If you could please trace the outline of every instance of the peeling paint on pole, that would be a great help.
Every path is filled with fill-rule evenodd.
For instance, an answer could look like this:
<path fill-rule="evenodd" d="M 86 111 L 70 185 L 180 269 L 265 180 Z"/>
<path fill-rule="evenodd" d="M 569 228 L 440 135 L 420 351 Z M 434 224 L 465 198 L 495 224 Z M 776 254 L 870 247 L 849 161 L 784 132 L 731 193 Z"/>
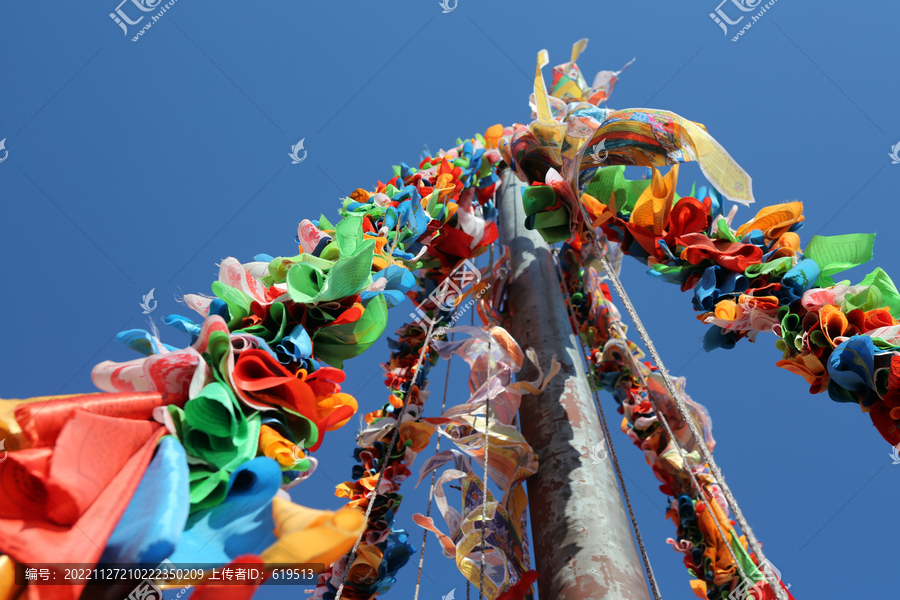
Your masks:
<path fill-rule="evenodd" d="M 499 204 L 501 241 L 511 249 L 512 280 L 508 292 L 512 334 L 523 348 L 534 348 L 545 371 L 555 355 L 562 368 L 542 395 L 524 395 L 519 416 L 523 433 L 539 457 L 539 471 L 527 481 L 536 567 L 541 574 L 538 584 L 540 600 L 650 600 L 649 592 L 610 460 L 594 464 L 588 452 L 603 439 L 595 406 L 579 355 L 578 342 L 573 334 L 549 248 L 538 233 L 526 230 L 521 198 L 522 183 L 508 170 L 503 176 Z M 534 379 L 535 368 L 527 362 L 518 379 Z"/>

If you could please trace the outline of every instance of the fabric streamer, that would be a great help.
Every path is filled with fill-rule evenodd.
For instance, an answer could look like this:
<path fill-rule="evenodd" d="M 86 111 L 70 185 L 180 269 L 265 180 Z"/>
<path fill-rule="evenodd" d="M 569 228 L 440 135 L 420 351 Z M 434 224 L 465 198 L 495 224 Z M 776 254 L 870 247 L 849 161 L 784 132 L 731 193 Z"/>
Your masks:
<path fill-rule="evenodd" d="M 437 505 L 450 530 L 449 536 L 442 532 L 431 518 L 416 513 L 412 520 L 437 536 L 445 555 L 454 559 L 463 575 L 491 600 L 509 592 L 508 598 L 531 598 L 531 584 L 537 576 L 531 571 L 528 554 L 522 550 L 527 544 L 525 517 L 527 498 L 521 485 L 525 478 L 537 471 L 537 456 L 512 423 L 524 392 L 540 393 L 561 367 L 554 359 L 547 377 L 540 370 L 536 381 L 511 383 L 512 375 L 521 369 L 525 354 L 503 327 L 463 327 L 454 327 L 454 333 L 472 336 L 465 340 L 436 343 L 439 352 L 445 359 L 456 353 L 471 367 L 469 382 L 471 396 L 465 404 L 447 409 L 441 417 L 424 419 L 435 426 L 463 452 L 452 450 L 442 452 L 425 463 L 420 471 L 419 482 L 428 474 L 451 462 L 456 468 L 446 470 L 437 480 L 434 491 Z M 500 503 L 496 502 L 481 480 L 472 471 L 469 457 L 482 459 L 488 454 L 487 474 L 505 494 Z M 463 479 L 463 514 L 450 508 L 442 484 L 455 479 Z M 482 588 L 481 551 L 481 531 L 490 531 L 486 539 L 484 584 Z M 527 354 L 537 364 L 533 350 Z M 487 522 L 486 530 L 475 523 Z M 489 405 L 490 417 L 484 425 Z"/>
<path fill-rule="evenodd" d="M 189 511 L 189 481 L 185 450 L 174 437 L 166 436 L 161 439 L 155 456 L 147 468 L 119 524 L 110 537 L 99 563 L 136 563 L 159 564 L 173 553 L 187 522 Z"/>

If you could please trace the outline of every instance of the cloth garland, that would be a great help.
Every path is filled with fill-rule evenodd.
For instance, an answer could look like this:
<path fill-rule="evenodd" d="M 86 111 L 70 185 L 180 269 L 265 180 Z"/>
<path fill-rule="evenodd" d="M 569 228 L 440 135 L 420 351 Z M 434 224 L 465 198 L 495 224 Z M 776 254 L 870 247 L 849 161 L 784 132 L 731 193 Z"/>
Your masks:
<path fill-rule="evenodd" d="M 341 391 L 344 361 L 365 351 L 383 333 L 387 308 L 399 304 L 417 282 L 411 272 L 420 268 L 433 279 L 442 279 L 459 260 L 472 258 L 497 238 L 496 225 L 484 221 L 492 214 L 498 152 L 485 147 L 485 138 L 479 135 L 434 158 L 425 157 L 416 169 L 402 164 L 388 183 L 378 183 L 373 193 L 358 189 L 343 203 L 340 221 L 333 225 L 324 216 L 314 221 L 304 220 L 298 229 L 299 256 L 287 257 L 257 256 L 247 264 L 230 257 L 222 261 L 212 296 L 187 294 L 183 301 L 203 317 L 201 324 L 181 315 L 170 315 L 165 322 L 191 336 L 191 345 L 181 350 L 163 342 L 158 331 L 126 330 L 116 338 L 145 356 L 125 363 L 100 362 L 91 373 L 96 386 L 107 393 L 74 400 L 51 398 L 52 410 L 28 412 L 28 402 L 16 401 L 21 416 L 3 406 L 3 421 L 16 459 L 23 458 L 36 444 L 52 445 L 61 428 L 70 431 L 58 456 L 71 455 L 94 409 L 105 415 L 126 410 L 135 427 L 159 428 L 146 452 L 127 460 L 146 438 L 122 432 L 122 438 L 138 443 L 123 447 L 122 461 L 106 461 L 110 477 L 127 464 L 127 488 L 113 487 L 99 480 L 116 509 L 93 502 L 107 521 L 90 537 L 103 547 L 125 508 L 142 509 L 145 494 L 132 498 L 156 448 L 157 436 L 167 432 L 180 442 L 187 470 L 188 530 L 175 532 L 181 519 L 159 514 L 144 530 L 174 527 L 165 540 L 175 556 L 190 546 L 190 522 L 213 522 L 210 516 L 236 493 L 234 483 L 249 464 L 258 461 L 266 480 L 252 532 L 229 547 L 229 554 L 215 557 L 222 564 L 237 558 L 235 553 L 290 556 L 294 549 L 264 524 L 276 511 L 275 494 L 312 476 L 318 461 L 309 453 L 319 449 L 326 432 L 345 425 L 358 408 L 356 400 Z M 343 548 L 329 563 L 348 550 L 364 523 L 318 531 L 315 546 Z M 17 549 L 21 515 L 8 515 L 11 532 L 0 548 L 18 562 L 37 558 Z M 63 503 L 76 511 L 57 518 L 88 528 L 76 518 L 95 498 L 75 496 Z M 402 549 L 390 555 L 391 573 L 404 562 L 402 533 L 392 539 Z M 41 586 L 28 594 L 70 598 L 77 588 L 54 592 Z M 152 397 L 142 409 L 122 402 L 136 394 Z M 75 424 L 62 428 L 62 414 L 76 414 Z M 7 490 L 19 499 L 24 490 L 12 483 Z M 79 551 L 78 562 L 90 561 L 94 553 Z M 147 485 L 160 474 L 156 468 L 147 473 Z M 19 469 L 12 459 L 3 469 Z M 333 518 L 348 519 L 342 508 Z M 61 548 L 77 547 L 66 539 Z M 228 526 L 220 519 L 217 533 Z"/>
<path fill-rule="evenodd" d="M 814 236 L 803 249 L 798 232 L 804 219 L 801 201 L 765 207 L 743 225 L 732 227 L 737 207 L 725 215 L 725 198 L 747 205 L 753 201 L 751 179 L 701 125 L 665 111 L 646 109 L 610 110 L 583 101 L 588 89 L 572 63 L 554 69 L 554 84 L 548 97 L 540 70 L 547 60 L 544 52 L 539 55 L 532 106 L 535 120 L 528 126 L 518 124 L 504 129 L 497 144 L 505 160 L 529 186 L 522 194 L 527 223 L 550 243 L 570 239 L 583 242 L 597 226 L 627 254 L 648 265 L 652 276 L 693 291 L 692 303 L 700 321 L 711 325 L 704 338 L 703 349 L 732 348 L 741 337 L 755 341 L 760 332 L 775 332 L 781 359 L 775 365 L 804 377 L 813 393 L 827 392 L 833 401 L 859 404 L 883 438 L 895 447 L 900 440 L 900 292 L 885 271 L 877 267 L 855 286 L 849 281 L 835 282 L 833 275 L 871 260 L 875 234 Z M 692 188 L 687 197 L 677 195 L 678 163 L 697 160 L 711 185 Z M 625 179 L 624 165 L 650 167 L 650 178 L 634 181 Z M 584 49 L 583 39 L 574 46 L 573 58 Z M 656 168 L 661 165 L 673 165 L 664 176 Z M 568 71 L 574 75 L 564 80 L 559 73 Z"/>
<path fill-rule="evenodd" d="M 621 242 L 623 251 L 647 263 L 651 276 L 680 285 L 683 291 L 693 291 L 692 303 L 700 321 L 711 325 L 703 341 L 703 349 L 731 348 L 743 337 L 755 342 L 760 332 L 774 332 L 782 355 L 775 365 L 804 377 L 814 394 L 827 391 L 832 401 L 858 404 L 885 440 L 892 445 L 900 444 L 900 400 L 900 380 L 891 374 L 900 371 L 900 320 L 900 293 L 888 275 L 878 267 L 855 286 L 846 281 L 835 283 L 831 276 L 872 259 L 874 234 L 814 236 L 802 251 L 797 231 L 803 223 L 802 203 L 793 202 L 761 209 L 753 218 L 734 230 L 722 210 L 722 200 L 713 188 L 691 189 L 691 195 L 680 199 L 673 192 L 678 173 L 674 167 L 664 179 L 654 170 L 653 180 L 638 194 L 641 186 L 625 180 L 620 168 L 612 167 L 597 173 L 588 189 L 609 198 L 610 205 L 595 204 L 602 229 L 612 240 Z M 669 196 L 655 195 L 665 188 Z M 669 180 L 659 187 L 655 182 Z"/>
<path fill-rule="evenodd" d="M 349 499 L 349 504 L 364 510 L 369 504 L 382 464 L 387 463 L 363 539 L 353 565 L 348 566 L 349 555 L 343 557 L 318 577 L 315 598 L 333 599 L 346 573 L 347 578 L 342 597 L 349 599 L 368 599 L 387 592 L 396 581 L 396 573 L 408 560 L 415 550 L 407 541 L 407 531 L 393 528 L 393 521 L 402 499 L 399 493 L 400 484 L 411 474 L 409 469 L 418 453 L 427 446 L 432 429 L 421 423 L 422 406 L 429 393 L 424 390 L 428 372 L 438 357 L 429 347 L 423 366 L 413 381 L 412 370 L 425 343 L 425 330 L 415 325 L 405 325 L 397 331 L 398 339 L 388 341 L 393 348 L 390 363 L 381 365 L 385 372 L 385 383 L 390 391 L 388 402 L 380 409 L 364 416 L 365 427 L 358 437 L 358 447 L 352 455 L 361 463 L 353 468 L 354 480 L 337 485 L 336 496 Z M 405 394 L 409 395 L 408 408 L 403 418 L 397 448 L 388 448 Z"/>
<path fill-rule="evenodd" d="M 404 293 L 417 301 L 420 319 L 436 319 L 440 329 L 450 324 L 446 289 L 435 297 L 435 291 L 449 280 L 448 276 L 461 262 L 481 254 L 497 237 L 496 225 L 485 220 L 494 214 L 492 195 L 498 179 L 492 167 L 499 159 L 499 152 L 485 148 L 486 139 L 480 135 L 434 157 L 423 157 L 417 170 L 405 164 L 395 167 L 395 177 L 386 184 L 379 182 L 374 193 L 357 188 L 344 203 L 343 219 L 336 227 L 350 219 L 361 218 L 365 229 L 385 234 L 383 248 L 399 246 L 395 253 L 404 269 L 421 267 L 421 295 L 410 290 L 416 279 L 398 275 L 393 280 L 407 282 Z M 406 563 L 413 550 L 406 542 L 406 531 L 392 529 L 393 516 L 403 497 L 396 493 L 418 451 L 427 446 L 433 427 L 420 421 L 427 392 L 423 390 L 431 360 L 427 360 L 415 383 L 410 374 L 425 341 L 423 327 L 409 324 L 398 330 L 398 341 L 388 341 L 393 350 L 390 364 L 383 365 L 392 399 L 381 409 L 365 416 L 368 427 L 359 435 L 359 448 L 354 455 L 362 464 L 353 471 L 357 481 L 338 485 L 337 496 L 349 498 L 354 506 L 367 507 L 382 460 L 388 462 L 364 537 L 365 541 L 348 573 L 347 557 L 319 576 L 316 597 L 331 598 L 347 575 L 343 598 L 369 598 L 386 591 L 394 584 L 396 571 Z M 401 427 L 400 443 L 407 448 L 386 449 L 406 390 L 411 394 L 410 404 Z M 381 291 L 391 288 L 391 277 L 377 278 L 367 291 Z M 328 252 L 327 237 L 324 242 L 313 235 L 306 243 L 310 247 L 324 247 L 323 254 Z M 318 223 L 301 224 L 301 236 L 323 225 L 321 218 Z M 494 274 L 478 274 L 483 286 L 491 280 Z M 468 293 L 449 297 L 450 303 L 462 301 Z"/>
<path fill-rule="evenodd" d="M 389 400 L 382 409 L 365 415 L 366 426 L 360 433 L 354 456 L 361 464 L 353 469 L 355 481 L 344 482 L 335 490 L 338 496 L 350 499 L 351 504 L 363 508 L 369 503 L 382 461 L 387 460 L 387 467 L 369 521 L 362 546 L 349 572 L 344 558 L 319 576 L 315 598 L 332 599 L 346 573 L 347 578 L 342 597 L 367 599 L 386 592 L 394 584 L 396 571 L 406 563 L 414 548 L 406 542 L 407 532 L 392 528 L 393 519 L 403 497 L 398 493 L 400 485 L 406 478 L 418 453 L 427 446 L 436 427 L 431 419 L 423 418 L 423 405 L 429 393 L 426 389 L 428 371 L 439 357 L 435 349 L 444 343 L 434 340 L 429 347 L 429 353 L 414 382 L 412 372 L 423 345 L 426 341 L 422 325 L 408 324 L 397 330 L 398 339 L 388 341 L 392 351 L 389 363 L 383 364 L 386 385 L 390 391 Z M 479 273 L 477 284 L 453 299 L 458 307 L 466 297 L 495 285 L 501 288 L 505 272 L 496 269 L 492 272 Z M 454 320 L 448 312 L 439 310 L 438 303 L 426 299 L 419 303 L 421 307 L 429 308 L 426 317 L 435 320 L 436 332 Z M 403 420 L 397 448 L 388 453 L 387 447 L 406 393 L 410 394 L 409 405 Z M 445 333 L 435 333 L 433 340 L 445 337 Z"/>
<path fill-rule="evenodd" d="M 568 294 L 577 321 L 574 325 L 589 348 L 589 367 L 596 384 L 610 392 L 619 405 L 619 413 L 623 415 L 621 429 L 645 455 L 657 479 L 661 482 L 660 491 L 670 497 L 670 507 L 666 515 L 676 526 L 676 538 L 667 540 L 676 552 L 682 553 L 685 566 L 693 578 L 689 584 L 697 597 L 712 600 L 744 594 L 752 587 L 760 598 L 773 594 L 762 575 L 756 557 L 748 552 L 745 538 L 736 531 L 733 523 L 728 517 L 728 508 L 706 464 L 701 462 L 691 432 L 680 416 L 654 368 L 641 360 L 644 353 L 629 340 L 621 338 L 618 332 L 628 332 L 614 304 L 604 276 L 599 275 L 591 263 L 593 257 L 588 247 L 574 243 L 563 245 L 560 261 L 564 268 L 563 290 Z M 686 379 L 676 378 L 682 397 L 688 405 L 693 419 L 709 448 L 713 450 L 712 422 L 705 408 L 692 400 L 684 391 Z M 661 406 L 677 440 L 670 439 L 647 398 L 652 393 Z M 618 244 L 602 242 L 615 269 L 620 266 L 622 253 Z M 688 463 L 683 462 L 675 446 L 677 442 L 687 451 Z M 641 368 L 649 389 L 633 371 L 635 362 Z M 702 488 L 697 490 L 687 471 L 691 470 Z M 748 582 L 742 579 L 741 570 L 749 576 Z M 740 570 L 733 557 L 740 561 Z"/>

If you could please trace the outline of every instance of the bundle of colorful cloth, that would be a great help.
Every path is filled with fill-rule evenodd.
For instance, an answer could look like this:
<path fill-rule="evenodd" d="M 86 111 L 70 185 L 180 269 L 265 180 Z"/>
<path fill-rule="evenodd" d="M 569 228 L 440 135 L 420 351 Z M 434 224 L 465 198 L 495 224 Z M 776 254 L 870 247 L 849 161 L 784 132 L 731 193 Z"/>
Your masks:
<path fill-rule="evenodd" d="M 499 154 L 479 135 L 433 157 L 424 156 L 416 168 L 401 164 L 387 183 L 378 182 L 371 191 L 357 189 L 339 208 L 340 219 L 333 224 L 325 217 L 299 222 L 296 241 L 299 254 L 279 258 L 262 254 L 245 263 L 230 257 L 222 261 L 211 295 L 186 294 L 183 302 L 201 318 L 170 315 L 165 322 L 191 337 L 191 344 L 182 350 L 162 341 L 160 331 L 126 330 L 116 338 L 145 356 L 125 363 L 102 362 L 92 370 L 93 382 L 105 393 L 0 402 L 1 436 L 10 455 L 0 465 L 0 550 L 9 564 L 40 562 L 102 564 L 174 562 L 223 565 L 252 556 L 266 564 L 333 563 L 349 550 L 360 533 L 382 554 L 374 568 L 382 571 L 358 597 L 371 597 L 384 590 L 411 551 L 402 532 L 391 531 L 392 512 L 400 496 L 380 496 L 369 523 L 362 517 L 366 504 L 352 485 L 338 491 L 352 501 L 340 511 L 316 511 L 293 504 L 285 491 L 313 476 L 326 434 L 345 425 L 358 410 L 357 400 L 341 390 L 345 381 L 344 362 L 367 350 L 384 332 L 388 308 L 440 284 L 456 265 L 483 252 L 497 237 L 496 225 L 489 223 Z M 412 384 L 411 358 L 426 336 L 423 328 L 411 324 L 401 337 L 390 377 L 395 400 L 367 418 L 382 431 L 391 431 L 385 420 L 408 392 L 415 407 L 425 371 Z M 33 598 L 78 597 L 83 587 L 31 585 L 26 592 Z M 364 472 L 373 470 L 390 450 L 369 433 L 373 455 L 359 454 Z M 7 570 L 0 570 L 4 600 L 22 593 Z M 402 461 L 384 482 L 403 481 Z M 417 293 L 416 270 L 425 289 Z M 412 445 L 421 449 L 414 431 Z"/>

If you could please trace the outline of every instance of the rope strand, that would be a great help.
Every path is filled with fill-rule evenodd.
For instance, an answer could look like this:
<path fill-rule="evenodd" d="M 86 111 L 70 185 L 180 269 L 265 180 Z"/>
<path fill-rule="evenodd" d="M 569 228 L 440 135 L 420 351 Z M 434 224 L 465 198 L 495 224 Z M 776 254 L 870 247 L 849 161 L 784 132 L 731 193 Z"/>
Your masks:
<path fill-rule="evenodd" d="M 422 547 L 419 561 L 414 600 L 418 600 L 426 546 L 428 530 L 423 530 L 423 536 Z M 443 393 L 441 411 L 441 415 L 445 413 L 447 396 L 450 374 L 450 365 L 453 355 L 447 359 L 447 368 Z M 436 475 L 437 470 L 433 470 L 426 513 L 426 518 L 430 516 L 435 487 Z M 437 436 L 435 453 L 440 452 L 441 436 Z M 455 333 L 451 333 L 450 340 L 452 343 Z"/>
<path fill-rule="evenodd" d="M 615 330 L 615 335 L 626 343 L 626 350 L 623 354 L 628 356 L 632 364 L 632 369 L 640 380 L 644 389 L 649 391 L 649 387 L 641 366 L 634 355 L 627 348 L 627 337 L 618 319 L 612 318 L 608 320 Z M 687 466 L 687 454 L 665 417 L 665 412 L 661 410 L 653 396 L 648 391 L 648 397 L 658 418 L 663 425 L 669 437 L 675 445 L 683 464 Z M 692 470 L 688 467 L 687 471 L 694 488 L 699 494 L 703 495 L 704 501 L 708 504 L 709 500 L 706 495 L 705 490 L 700 484 Z M 746 581 L 750 581 L 729 542 L 726 546 L 742 578 Z M 727 538 L 715 512 L 711 510 L 710 514 L 717 529 L 724 542 Z M 603 270 L 609 273 L 613 269 L 607 261 Z M 608 302 L 602 295 L 598 300 L 604 304 Z M 695 433 L 697 429 L 693 429 L 691 434 L 697 437 Z M 600 251 L 594 246 L 595 254 Z M 609 305 L 610 311 L 615 307 Z M 693 420 L 689 419 L 690 424 L 693 424 Z"/>
<path fill-rule="evenodd" d="M 665 417 L 665 413 L 659 410 L 659 408 L 651 398 L 657 418 L 662 422 L 670 438 L 675 445 L 683 464 L 686 464 L 686 453 L 677 437 L 675 437 L 674 433 Z M 625 347 L 627 351 L 622 354 L 627 354 L 631 360 L 632 364 L 631 368 L 639 378 L 644 389 L 649 390 L 647 382 L 640 365 L 632 354 Z M 730 544 L 725 544 L 742 578 L 746 581 L 750 581 Z M 706 495 L 705 489 L 702 487 L 692 471 L 688 468 L 688 473 L 695 490 L 702 495 L 707 505 L 709 500 Z M 627 343 L 627 338 L 617 319 L 610 317 L 609 322 L 615 330 L 615 336 Z M 719 533 L 723 540 L 727 539 L 714 510 L 710 514 Z M 603 296 L 597 299 L 607 305 L 607 301 Z M 599 409 L 602 413 L 602 407 L 598 398 L 596 398 Z M 611 442 L 609 442 L 612 453 L 614 454 Z M 593 379 L 590 384 L 593 390 Z M 630 503 L 627 498 L 626 491 L 626 502 Z"/>
<path fill-rule="evenodd" d="M 481 554 L 479 600 L 483 597 L 484 580 L 486 565 L 485 553 L 487 524 L 486 520 L 488 488 L 489 429 L 491 392 L 492 388 L 491 382 L 492 350 L 492 338 L 490 316 L 488 316 L 488 340 L 486 390 L 484 449 L 484 459 L 483 463 L 484 477 L 482 495 L 481 528 Z M 490 244 L 490 272 L 493 276 L 494 259 L 493 244 Z"/>
<path fill-rule="evenodd" d="M 471 582 L 466 577 L 466 600 L 470 600 L 470 596 Z M 475 311 L 473 311 L 470 316 L 470 325 L 474 327 L 474 323 Z"/>
<path fill-rule="evenodd" d="M 591 245 L 595 255 L 600 261 L 630 317 L 635 325 L 642 340 L 647 348 L 663 379 L 669 395 L 673 399 L 680 414 L 685 421 L 695 439 L 701 454 L 711 471 L 748 542 L 761 565 L 767 562 L 759 542 L 753 533 L 705 442 L 688 412 L 687 408 L 651 339 L 616 273 L 612 269 L 605 255 L 597 246 L 597 239 L 592 234 Z M 763 573 L 778 600 L 787 600 L 783 589 L 771 570 L 763 568 Z M 652 395 L 648 394 L 657 413 L 662 416 Z M 581 205 L 582 211 L 586 212 L 585 207 Z M 662 418 L 668 429 L 668 423 Z"/>
<path fill-rule="evenodd" d="M 687 454 L 671 427 L 652 395 L 648 391 L 648 397 L 653 405 L 654 411 L 666 430 L 669 437 L 675 445 L 683 464 L 687 466 Z M 646 378 L 636 358 L 629 352 L 625 352 L 631 360 L 633 369 L 638 376 L 644 389 L 649 390 Z M 695 490 L 703 496 L 704 500 L 708 505 L 709 501 L 704 489 L 700 484 L 692 470 L 688 466 L 687 471 Z M 728 542 L 726 546 L 742 578 L 746 581 L 750 580 L 731 546 Z M 710 515 L 723 541 L 728 541 L 714 510 L 710 510 Z M 613 325 L 616 329 L 618 338 L 627 341 L 619 323 L 613 321 Z"/>
<path fill-rule="evenodd" d="M 389 447 L 380 467 L 378 477 L 365 514 L 365 521 L 367 525 L 375 500 L 378 495 L 381 481 L 388 462 L 388 458 L 396 445 L 399 437 L 399 429 L 408 407 L 410 392 L 418 377 L 419 371 L 424 361 L 425 356 L 434 327 L 434 320 L 430 321 L 417 362 L 414 367 L 412 379 L 404 396 L 402 408 L 397 418 Z M 342 581 L 336 593 L 335 600 L 340 600 L 352 565 L 357 556 L 357 550 L 365 533 L 364 529 L 359 535 L 350 554 Z"/>

